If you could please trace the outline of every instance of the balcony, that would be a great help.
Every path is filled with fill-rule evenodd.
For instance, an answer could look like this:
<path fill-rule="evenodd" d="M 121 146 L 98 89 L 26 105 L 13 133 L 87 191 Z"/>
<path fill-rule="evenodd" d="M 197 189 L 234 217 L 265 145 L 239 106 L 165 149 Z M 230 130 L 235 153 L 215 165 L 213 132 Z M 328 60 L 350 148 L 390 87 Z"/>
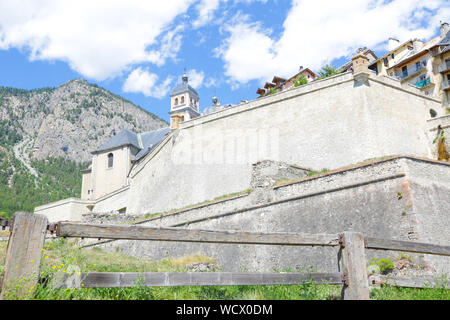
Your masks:
<path fill-rule="evenodd" d="M 407 80 L 415 76 L 417 76 L 423 72 L 426 71 L 426 67 L 421 64 L 419 67 L 414 67 L 414 71 L 406 72 L 395 73 L 395 76 L 401 80 L 402 82 Z"/>
<path fill-rule="evenodd" d="M 431 85 L 430 78 L 429 76 L 428 78 L 424 79 L 426 80 L 420 81 L 414 84 L 417 87 L 421 88 L 421 89 L 430 85 Z"/>
<path fill-rule="evenodd" d="M 438 66 L 438 70 L 440 73 L 444 73 L 450 71 L 450 61 L 447 62 Z"/>

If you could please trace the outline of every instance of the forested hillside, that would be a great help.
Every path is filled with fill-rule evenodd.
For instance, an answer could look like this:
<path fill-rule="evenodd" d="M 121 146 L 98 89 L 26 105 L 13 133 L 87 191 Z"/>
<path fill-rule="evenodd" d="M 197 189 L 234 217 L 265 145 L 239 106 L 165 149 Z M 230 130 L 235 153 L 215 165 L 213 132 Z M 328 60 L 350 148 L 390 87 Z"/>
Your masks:
<path fill-rule="evenodd" d="M 166 127 L 167 123 L 153 114 L 110 92 L 93 84 L 89 84 L 85 80 L 77 79 L 68 82 L 57 88 L 45 88 L 33 90 L 0 87 L 0 216 L 7 217 L 17 211 L 25 211 L 32 212 L 36 206 L 71 197 L 79 197 L 81 192 L 81 169 L 85 168 L 91 156 L 90 152 L 110 138 L 113 132 L 120 132 L 123 128 L 139 132 L 144 132 Z"/>

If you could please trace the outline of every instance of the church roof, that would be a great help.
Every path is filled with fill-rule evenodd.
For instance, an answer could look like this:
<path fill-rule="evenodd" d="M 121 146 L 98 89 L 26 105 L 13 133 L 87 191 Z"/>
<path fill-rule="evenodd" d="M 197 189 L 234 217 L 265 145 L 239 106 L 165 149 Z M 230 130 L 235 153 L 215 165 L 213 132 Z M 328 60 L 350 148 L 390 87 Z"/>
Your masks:
<path fill-rule="evenodd" d="M 164 138 L 170 131 L 169 127 L 160 129 L 149 132 L 146 132 L 139 134 L 133 132 L 126 129 L 121 131 L 120 133 L 114 136 L 106 142 L 93 152 L 94 154 L 99 152 L 116 148 L 123 146 L 131 145 L 135 147 L 140 151 L 135 155 L 135 160 L 139 160 L 160 143 Z"/>
<path fill-rule="evenodd" d="M 142 149 L 136 154 L 135 159 L 135 160 L 139 160 L 155 148 L 165 137 L 170 131 L 170 127 L 165 127 L 167 128 L 164 128 L 149 132 L 147 132 L 140 134 L 140 138 L 142 143 Z"/>
<path fill-rule="evenodd" d="M 187 83 L 183 83 L 179 85 L 178 85 L 172 89 L 171 94 L 171 96 L 177 95 L 185 92 L 189 91 L 193 92 L 197 97 L 198 95 L 198 94 L 196 90 L 191 86 Z"/>
<path fill-rule="evenodd" d="M 123 130 L 119 133 L 115 135 L 110 139 L 103 144 L 92 153 L 94 153 L 115 148 L 122 146 L 128 145 L 132 145 L 140 149 L 138 138 L 136 134 L 126 129 L 124 130 Z"/>

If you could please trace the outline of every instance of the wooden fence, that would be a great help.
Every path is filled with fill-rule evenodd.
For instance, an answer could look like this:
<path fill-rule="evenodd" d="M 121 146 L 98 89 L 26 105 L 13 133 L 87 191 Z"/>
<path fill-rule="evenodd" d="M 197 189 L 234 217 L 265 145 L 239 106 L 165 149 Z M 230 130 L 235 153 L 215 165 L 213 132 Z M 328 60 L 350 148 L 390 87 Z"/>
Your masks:
<path fill-rule="evenodd" d="M 328 246 L 339 247 L 338 264 L 340 272 L 335 273 L 253 273 L 215 272 L 149 272 L 139 273 L 101 272 L 81 273 L 78 283 L 65 274 L 59 283 L 58 288 L 79 288 L 82 281 L 84 287 L 133 287 L 138 280 L 140 285 L 147 286 L 260 285 L 268 285 L 283 284 L 287 285 L 302 284 L 310 282 L 342 285 L 342 299 L 369 299 L 369 285 L 385 283 L 393 285 L 412 287 L 422 287 L 427 283 L 432 282 L 433 278 L 390 278 L 379 275 L 368 276 L 366 269 L 365 249 L 388 250 L 450 256 L 450 246 L 446 246 L 406 241 L 371 238 L 356 232 L 344 232 L 340 234 L 263 233 L 232 231 L 194 230 L 178 228 L 159 228 L 131 225 L 96 225 L 67 222 L 60 222 L 49 227 L 45 216 L 35 214 L 17 213 L 14 217 L 13 225 L 9 239 L 1 288 L 1 298 L 18 279 L 28 279 L 18 296 L 36 286 L 39 279 L 39 266 L 47 229 L 54 230 L 59 237 L 91 238 L 191 242 L 226 244 L 244 244 L 294 246 Z M 447 279 L 445 285 L 449 286 Z"/>

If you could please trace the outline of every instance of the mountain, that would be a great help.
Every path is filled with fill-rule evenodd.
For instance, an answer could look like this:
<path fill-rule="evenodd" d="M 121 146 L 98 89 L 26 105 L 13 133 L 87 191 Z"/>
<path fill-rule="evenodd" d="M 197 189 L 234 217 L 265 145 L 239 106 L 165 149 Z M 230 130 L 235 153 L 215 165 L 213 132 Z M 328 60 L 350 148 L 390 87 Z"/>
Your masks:
<path fill-rule="evenodd" d="M 9 132 L 4 143 L 0 140 L 0 145 L 22 143 L 16 147 L 34 159 L 40 160 L 50 157 L 56 158 L 61 157 L 78 162 L 89 161 L 91 157 L 90 152 L 94 150 L 111 136 L 114 130 L 118 132 L 123 129 L 127 129 L 137 132 L 149 131 L 168 126 L 167 122 L 150 113 L 117 95 L 84 80 L 78 79 L 67 82 L 57 88 L 46 88 L 34 90 L 28 90 L 0 87 L 0 139 L 5 138 L 5 131 Z"/>
<path fill-rule="evenodd" d="M 21 211 L 32 212 L 36 206 L 70 197 L 79 197 L 81 190 L 81 171 L 91 158 L 90 153 L 111 137 L 114 131 L 118 134 L 123 128 L 138 132 L 150 131 L 168 126 L 167 122 L 124 99 L 96 85 L 80 79 L 70 81 L 56 88 L 47 88 L 28 90 L 0 87 L 0 217 L 10 217 L 14 212 Z"/>

